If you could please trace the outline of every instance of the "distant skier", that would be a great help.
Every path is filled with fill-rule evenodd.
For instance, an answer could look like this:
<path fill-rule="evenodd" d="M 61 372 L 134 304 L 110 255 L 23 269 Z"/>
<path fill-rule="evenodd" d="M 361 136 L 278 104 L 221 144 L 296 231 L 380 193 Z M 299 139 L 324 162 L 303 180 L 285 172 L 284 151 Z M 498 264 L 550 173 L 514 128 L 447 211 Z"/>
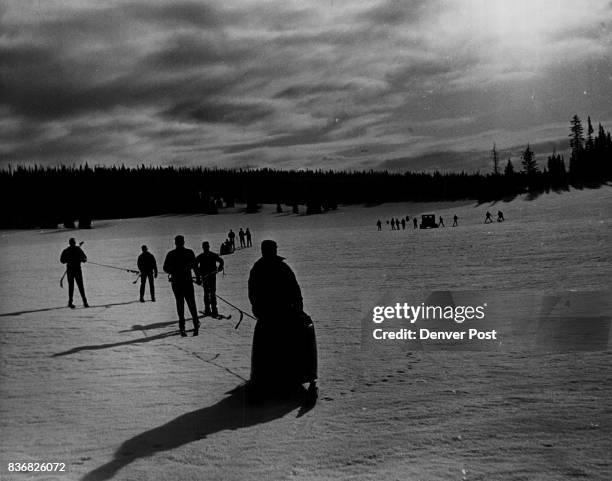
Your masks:
<path fill-rule="evenodd" d="M 247 247 L 251 247 L 252 245 L 252 237 L 249 228 L 246 228 L 245 234 L 246 238 L 246 245 Z"/>
<path fill-rule="evenodd" d="M 504 222 L 505 219 L 504 218 L 503 212 L 500 209 L 497 214 L 497 222 Z"/>
<path fill-rule="evenodd" d="M 455 214 L 453 218 L 453 223 L 452 227 L 454 227 L 458 226 L 458 216 Z"/>
<path fill-rule="evenodd" d="M 147 245 L 142 245 L 141 249 L 142 251 L 137 260 L 137 265 L 140 272 L 140 277 L 141 281 L 140 288 L 140 302 L 145 302 L 144 297 L 145 289 L 147 280 L 148 280 L 150 289 L 151 301 L 155 303 L 155 293 L 154 278 L 157 278 L 158 274 L 158 270 L 155 257 L 148 250 Z"/>
<path fill-rule="evenodd" d="M 87 258 L 80 246 L 77 246 L 74 238 L 70 238 L 68 247 L 62 251 L 60 258 L 60 262 L 66 265 L 66 274 L 68 282 L 69 300 L 68 307 L 74 309 L 75 305 L 73 304 L 74 286 L 75 280 L 83 303 L 83 307 L 89 307 L 85 293 L 81 267 L 81 263 L 87 262 Z"/>
<path fill-rule="evenodd" d="M 197 256 L 196 261 L 197 284 L 201 284 L 204 292 L 204 315 L 209 316 L 218 317 L 216 294 L 216 274 L 223 271 L 224 267 L 224 262 L 220 255 L 210 251 L 210 246 L 208 241 L 203 241 L 202 246 L 203 252 Z"/>
<path fill-rule="evenodd" d="M 248 284 L 248 293 L 253 313 L 257 319 L 253 341 L 251 373 L 251 383 L 259 391 L 287 391 L 304 383 L 309 382 L 308 395 L 313 401 L 317 395 L 317 366 L 316 343 L 312 321 L 303 311 L 303 301 L 300 288 L 292 270 L 277 253 L 277 243 L 272 240 L 264 240 L 261 245 L 262 256 L 251 269 Z"/>
<path fill-rule="evenodd" d="M 382 224 L 380 220 L 381 219 L 379 219 L 376 224 L 377 226 L 377 230 L 380 231 L 382 230 Z"/>
<path fill-rule="evenodd" d="M 242 228 L 240 228 L 239 230 L 238 237 L 239 235 L 240 246 L 241 248 L 246 247 L 245 238 L 245 234 Z"/>
<path fill-rule="evenodd" d="M 176 306 L 179 319 L 179 328 L 181 336 L 185 337 L 187 335 L 185 331 L 184 304 L 186 303 L 191 314 L 194 326 L 194 336 L 198 336 L 200 323 L 198 317 L 194 291 L 192 273 L 195 269 L 195 255 L 192 250 L 185 248 L 185 241 L 182 235 L 175 236 L 175 244 L 176 248 L 167 254 L 163 265 L 163 270 L 170 275 L 171 286 L 176 300 Z"/>
<path fill-rule="evenodd" d="M 403 230 L 405 230 L 406 226 L 406 221 L 403 217 L 401 220 L 402 231 Z"/>
<path fill-rule="evenodd" d="M 443 218 L 442 216 L 439 216 L 439 227 L 445 227 L 444 223 Z"/>
<path fill-rule="evenodd" d="M 393 217 L 391 220 L 391 229 L 394 230 L 395 230 L 395 220 Z"/>
<path fill-rule="evenodd" d="M 235 234 L 231 228 L 228 234 L 228 238 L 232 246 L 232 251 L 235 250 Z"/>
<path fill-rule="evenodd" d="M 494 222 L 491 214 L 488 210 L 486 213 L 485 222 L 484 222 L 485 224 Z"/>
<path fill-rule="evenodd" d="M 416 229 L 418 228 L 418 221 L 416 216 L 414 217 L 413 218 L 413 228 Z"/>

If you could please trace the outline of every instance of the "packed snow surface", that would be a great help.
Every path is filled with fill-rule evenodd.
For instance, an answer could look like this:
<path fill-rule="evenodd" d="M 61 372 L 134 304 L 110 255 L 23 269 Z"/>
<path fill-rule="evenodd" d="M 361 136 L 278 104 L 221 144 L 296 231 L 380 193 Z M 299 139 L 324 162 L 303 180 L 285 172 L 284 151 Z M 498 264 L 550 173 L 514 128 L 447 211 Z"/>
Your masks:
<path fill-rule="evenodd" d="M 136 480 L 330 480 L 612 480 L 612 359 L 609 349 L 581 352 L 458 352 L 430 351 L 372 352 L 361 347 L 362 321 L 376 301 L 395 291 L 498 291 L 516 295 L 517 307 L 524 292 L 603 291 L 612 288 L 612 188 L 602 188 L 478 205 L 473 202 L 384 204 L 375 206 L 345 206 L 319 216 L 277 214 L 271 205 L 256 214 L 223 211 L 218 215 L 167 216 L 94 222 L 93 230 L 0 231 L 0 460 L 3 464 L 0 479 L 30 479 L 6 474 L 7 461 L 66 462 L 67 473 L 33 475 L 31 479 Z M 178 337 L 174 300 L 165 275 L 157 277 L 157 302 L 139 303 L 133 274 L 85 263 L 85 284 L 91 308 L 85 309 L 75 294 L 76 310 L 67 309 L 67 288 L 58 286 L 63 270 L 58 258 L 69 237 L 76 237 L 91 261 L 134 270 L 141 245 L 146 243 L 160 265 L 176 234 L 184 234 L 188 246 L 198 253 L 204 239 L 216 250 L 231 227 L 236 233 L 241 226 L 253 232 L 254 247 L 226 256 L 226 275 L 218 277 L 218 294 L 250 313 L 246 283 L 262 239 L 274 238 L 301 285 L 305 308 L 317 325 L 321 398 L 310 411 L 290 400 L 248 407 L 240 394 L 229 393 L 249 377 L 253 321 L 246 317 L 237 330 L 238 312 L 220 301 L 218 309 L 232 319 L 203 319 L 199 337 Z M 446 229 L 391 231 L 385 220 L 429 213 L 444 217 Z M 506 222 L 484 224 L 485 212 L 502 209 Z M 198 309 L 203 309 L 201 289 L 196 287 Z M 450 228 L 454 214 L 459 217 L 459 227 Z M 376 231 L 376 219 L 383 221 L 383 231 Z"/>

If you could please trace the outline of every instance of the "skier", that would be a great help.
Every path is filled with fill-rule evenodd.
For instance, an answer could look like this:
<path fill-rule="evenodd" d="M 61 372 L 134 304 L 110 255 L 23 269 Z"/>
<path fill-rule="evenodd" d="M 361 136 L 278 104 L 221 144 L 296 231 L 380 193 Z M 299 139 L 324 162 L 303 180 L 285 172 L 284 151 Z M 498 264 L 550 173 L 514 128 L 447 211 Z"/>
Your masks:
<path fill-rule="evenodd" d="M 148 250 L 146 244 L 141 246 L 142 253 L 138 256 L 137 264 L 140 274 L 141 283 L 140 286 L 140 302 L 145 302 L 144 297 L 145 290 L 147 279 L 149 282 L 150 293 L 152 302 L 155 302 L 155 293 L 154 278 L 157 278 L 158 274 L 156 259 Z"/>
<path fill-rule="evenodd" d="M 292 270 L 277 253 L 277 243 L 272 240 L 264 240 L 261 245 L 262 256 L 254 265 L 250 272 L 248 283 L 248 293 L 253 313 L 257 319 L 253 341 L 251 373 L 251 383 L 256 388 L 290 390 L 306 382 L 310 383 L 307 394 L 310 400 L 317 399 L 317 367 L 316 344 L 314 336 L 314 327 L 309 316 L 303 312 L 303 301 L 300 288 Z"/>
<path fill-rule="evenodd" d="M 454 227 L 458 226 L 458 216 L 455 214 L 453 218 L 453 223 L 452 227 Z"/>
<path fill-rule="evenodd" d="M 247 228 L 245 233 L 246 239 L 246 243 L 247 247 L 251 247 L 252 245 L 252 239 L 250 230 Z"/>
<path fill-rule="evenodd" d="M 403 230 L 405 230 L 406 226 L 406 221 L 403 217 L 401 221 L 402 229 Z"/>
<path fill-rule="evenodd" d="M 376 224 L 377 226 L 378 231 L 381 231 L 382 229 L 382 224 L 380 220 L 378 220 Z"/>
<path fill-rule="evenodd" d="M 443 218 L 442 216 L 439 216 L 439 227 L 445 227 L 444 223 Z"/>
<path fill-rule="evenodd" d="M 239 231 L 238 236 L 239 234 L 240 246 L 241 248 L 246 247 L 245 240 L 245 234 L 242 228 L 240 228 Z"/>
<path fill-rule="evenodd" d="M 232 248 L 232 253 L 235 249 L 235 234 L 231 228 L 228 234 L 228 238 L 231 244 Z"/>
<path fill-rule="evenodd" d="M 492 223 L 493 221 L 491 213 L 488 210 L 486 213 L 485 222 L 483 223 Z"/>
<path fill-rule="evenodd" d="M 69 300 L 68 306 L 74 310 L 75 306 L 73 303 L 74 287 L 75 279 L 84 307 L 89 307 L 85 293 L 82 273 L 81 264 L 86 262 L 87 258 L 80 246 L 77 246 L 74 238 L 69 238 L 69 247 L 63 250 L 60 257 L 60 261 L 62 264 L 66 264 L 66 275 L 68 280 Z"/>
<path fill-rule="evenodd" d="M 393 217 L 391 220 L 391 229 L 394 230 L 395 230 L 395 220 Z"/>
<path fill-rule="evenodd" d="M 418 228 L 418 221 L 416 216 L 414 217 L 413 218 L 413 228 L 416 229 Z"/>
<path fill-rule="evenodd" d="M 216 297 L 216 274 L 223 271 L 224 267 L 224 261 L 219 255 L 211 251 L 209 242 L 205 241 L 201 245 L 203 252 L 197 256 L 196 261 L 197 284 L 202 285 L 204 293 L 204 315 L 209 316 L 218 317 Z"/>
<path fill-rule="evenodd" d="M 198 336 L 200 323 L 198 317 L 194 292 L 192 276 L 192 272 L 195 268 L 195 255 L 192 250 L 185 248 L 185 241 L 182 235 L 175 236 L 175 244 L 176 248 L 167 254 L 163 265 L 163 270 L 170 275 L 171 286 L 176 300 L 176 306 L 179 319 L 179 328 L 182 338 L 187 335 L 185 329 L 184 307 L 185 301 L 192 316 L 194 327 L 194 336 Z"/>
<path fill-rule="evenodd" d="M 497 214 L 497 222 L 503 222 L 505 220 L 503 214 L 503 213 L 500 209 Z"/>

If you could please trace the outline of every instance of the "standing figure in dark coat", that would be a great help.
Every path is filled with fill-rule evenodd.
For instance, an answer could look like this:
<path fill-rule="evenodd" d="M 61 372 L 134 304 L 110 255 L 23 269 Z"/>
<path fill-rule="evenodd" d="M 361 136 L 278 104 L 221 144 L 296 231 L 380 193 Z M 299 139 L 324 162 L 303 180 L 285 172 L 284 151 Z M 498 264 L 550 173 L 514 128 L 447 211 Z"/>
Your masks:
<path fill-rule="evenodd" d="M 240 246 L 241 248 L 246 247 L 245 240 L 245 234 L 242 228 L 240 228 L 239 231 L 238 235 L 239 235 Z"/>
<path fill-rule="evenodd" d="M 493 221 L 492 214 L 488 211 L 487 210 L 484 223 L 492 223 Z"/>
<path fill-rule="evenodd" d="M 192 273 L 195 268 L 195 255 L 192 250 L 185 248 L 184 243 L 185 243 L 183 235 L 177 235 L 175 239 L 176 248 L 168 253 L 163 264 L 163 270 L 170 275 L 170 279 L 172 288 L 176 301 L 177 312 L 179 317 L 179 327 L 181 336 L 186 337 L 185 327 L 184 308 L 185 301 L 193 318 L 194 330 L 193 336 L 198 336 L 200 322 L 199 324 L 194 291 Z"/>
<path fill-rule="evenodd" d="M 458 226 L 458 216 L 455 214 L 453 218 L 453 223 L 452 227 L 454 227 Z"/>
<path fill-rule="evenodd" d="M 210 251 L 210 247 L 209 242 L 205 241 L 202 244 L 203 252 L 197 256 L 196 261 L 197 283 L 203 285 L 204 297 L 204 315 L 209 316 L 218 317 L 217 303 L 216 298 L 216 276 L 217 272 L 222 272 L 224 268 L 224 262 L 220 255 Z"/>
<path fill-rule="evenodd" d="M 86 262 L 87 258 L 80 246 L 77 246 L 74 238 L 69 238 L 69 247 L 63 250 L 60 257 L 60 261 L 62 264 L 66 264 L 66 275 L 68 280 L 69 292 L 69 300 L 68 307 L 75 309 L 73 302 L 74 288 L 75 281 L 76 281 L 84 307 L 89 307 L 84 289 L 83 277 L 81 268 L 81 264 Z"/>
<path fill-rule="evenodd" d="M 292 270 L 277 253 L 276 241 L 266 240 L 261 243 L 262 256 L 254 265 L 250 272 L 248 283 L 248 292 L 253 314 L 257 319 L 253 342 L 251 372 L 251 381 L 253 385 L 266 391 L 287 391 L 304 383 L 309 382 L 308 395 L 316 398 L 317 363 L 316 344 L 313 324 L 308 315 L 303 312 L 303 301 L 300 288 Z"/>
<path fill-rule="evenodd" d="M 252 245 L 252 237 L 249 228 L 247 228 L 245 232 L 246 238 L 246 245 L 247 247 L 251 247 Z"/>
<path fill-rule="evenodd" d="M 228 234 L 228 238 L 231 244 L 233 250 L 235 250 L 235 234 L 231 228 Z"/>
<path fill-rule="evenodd" d="M 154 278 L 157 278 L 158 274 L 158 270 L 155 257 L 149 252 L 147 246 L 143 245 L 141 248 L 142 252 L 139 256 L 137 261 L 137 265 L 140 272 L 140 277 L 141 281 L 140 288 L 140 302 L 145 302 L 144 297 L 145 289 L 147 280 L 148 280 L 150 289 L 151 301 L 155 303 L 155 293 Z"/>
<path fill-rule="evenodd" d="M 416 229 L 418 228 L 418 221 L 416 215 L 413 219 L 413 228 Z"/>
<path fill-rule="evenodd" d="M 380 220 L 378 220 L 376 224 L 377 226 L 378 231 L 381 231 L 382 229 L 382 224 Z"/>

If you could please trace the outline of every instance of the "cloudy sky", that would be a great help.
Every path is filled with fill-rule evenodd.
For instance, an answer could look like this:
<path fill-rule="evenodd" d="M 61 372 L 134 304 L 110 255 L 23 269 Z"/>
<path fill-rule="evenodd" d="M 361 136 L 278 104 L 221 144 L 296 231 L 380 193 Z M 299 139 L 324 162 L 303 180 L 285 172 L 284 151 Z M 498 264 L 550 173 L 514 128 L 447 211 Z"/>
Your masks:
<path fill-rule="evenodd" d="M 150 164 L 343 168 L 489 170 L 489 152 L 495 142 L 504 160 L 531 142 L 543 162 L 546 151 L 565 149 L 570 117 L 575 113 L 612 129 L 612 1 L 606 0 L 302 0 L 138 1 L 0 0 L 0 165 L 33 163 Z"/>

